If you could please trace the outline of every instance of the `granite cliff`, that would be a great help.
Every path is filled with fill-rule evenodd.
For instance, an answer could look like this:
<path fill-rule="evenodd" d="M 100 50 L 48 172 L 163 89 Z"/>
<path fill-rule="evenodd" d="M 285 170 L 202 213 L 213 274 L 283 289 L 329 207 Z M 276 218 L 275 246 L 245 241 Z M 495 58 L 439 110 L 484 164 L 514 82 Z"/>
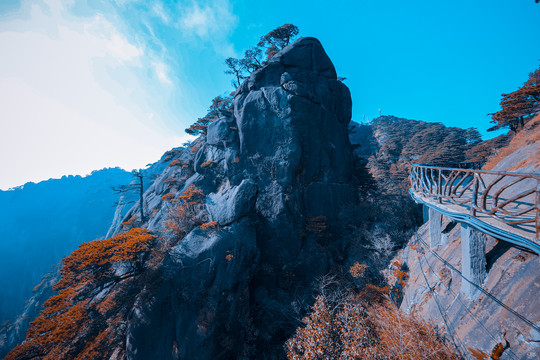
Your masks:
<path fill-rule="evenodd" d="M 351 100 L 347 87 L 337 80 L 334 68 L 319 42 L 312 38 L 301 38 L 276 55 L 265 67 L 251 75 L 236 92 L 233 113 L 223 113 L 221 118 L 209 125 L 206 138 L 196 142 L 192 158 L 182 158 L 190 167 L 174 176 L 187 179 L 179 182 L 177 195 L 193 184 L 206 195 L 205 208 L 209 222 L 217 222 L 219 228 L 210 234 L 199 227 L 195 228 L 170 250 L 160 269 L 163 283 L 149 295 L 152 300 L 136 311 L 127 328 L 126 357 L 132 359 L 144 359 L 159 354 L 162 359 L 184 358 L 212 359 L 216 358 L 278 356 L 280 346 L 295 325 L 292 319 L 295 301 L 309 301 L 311 281 L 327 272 L 334 262 L 334 244 L 328 244 L 306 226 L 316 218 L 321 220 L 325 229 L 334 226 L 341 207 L 355 199 L 351 166 L 352 156 L 347 129 L 351 116 Z M 155 186 L 156 197 L 163 194 L 158 180 Z M 159 220 L 154 220 L 149 227 L 158 230 Z M 167 210 L 161 207 L 156 217 Z"/>
<path fill-rule="evenodd" d="M 352 104 L 348 88 L 337 79 L 335 68 L 317 39 L 300 38 L 277 54 L 262 68 L 254 73 L 236 90 L 232 111 L 222 111 L 220 118 L 209 125 L 205 136 L 198 138 L 190 147 L 171 151 L 162 158 L 163 170 L 144 195 L 148 219 L 137 218 L 138 206 L 128 210 L 121 221 L 116 218 L 109 233 L 119 239 L 133 225 L 150 229 L 155 247 L 136 258 L 121 257 L 123 264 L 100 268 L 104 275 L 97 280 L 77 287 L 78 295 L 67 307 L 84 306 L 89 314 L 94 308 L 97 317 L 80 316 L 85 325 L 83 330 L 64 344 L 61 339 L 44 350 L 36 346 L 46 335 L 31 331 L 23 345 L 15 349 L 7 358 L 25 358 L 29 354 L 41 356 L 87 356 L 97 347 L 104 358 L 149 359 L 282 358 L 284 342 L 298 324 L 298 315 L 313 298 L 313 281 L 343 260 L 344 245 L 337 237 L 338 216 L 342 208 L 356 202 L 356 190 L 353 172 L 353 156 L 348 134 Z M 173 202 L 195 188 L 200 197 L 191 221 L 179 234 L 167 227 L 175 210 Z M 106 301 L 113 302 L 119 292 L 128 293 L 131 300 L 118 305 L 123 310 L 98 305 Z M 138 231 L 137 236 L 147 244 L 150 236 Z M 106 346 L 101 343 L 104 332 L 112 339 Z M 74 287 L 57 288 L 61 297 Z M 84 279 L 95 278 L 95 272 L 89 272 Z M 74 275 L 63 269 L 63 278 Z M 81 247 L 81 254 L 92 249 Z M 68 261 L 80 261 L 72 256 Z"/>

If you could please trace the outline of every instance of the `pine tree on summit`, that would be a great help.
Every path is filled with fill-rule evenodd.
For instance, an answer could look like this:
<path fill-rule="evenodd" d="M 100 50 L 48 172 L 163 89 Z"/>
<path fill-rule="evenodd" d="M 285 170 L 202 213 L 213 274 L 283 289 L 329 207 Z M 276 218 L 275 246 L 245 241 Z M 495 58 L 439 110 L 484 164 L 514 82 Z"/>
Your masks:
<path fill-rule="evenodd" d="M 292 39 L 299 33 L 299 28 L 292 24 L 285 24 L 271 31 L 260 39 L 258 46 L 261 47 L 265 46 L 270 47 L 274 46 L 279 49 L 282 49 L 289 44 Z"/>
<path fill-rule="evenodd" d="M 298 27 L 292 24 L 285 24 L 273 30 L 261 38 L 257 46 L 262 47 L 266 46 L 266 50 L 267 60 L 271 58 L 278 52 L 290 43 L 293 38 L 298 35 L 299 31 Z"/>
<path fill-rule="evenodd" d="M 243 80 L 247 78 L 252 72 L 259 69 L 278 52 L 290 43 L 292 39 L 298 35 L 299 31 L 298 27 L 292 24 L 284 24 L 261 37 L 257 45 L 246 50 L 243 58 L 239 59 L 230 57 L 226 59 L 225 63 L 228 68 L 224 73 L 234 75 L 233 85 L 236 89 Z M 266 56 L 266 61 L 262 61 L 263 49 Z"/>
<path fill-rule="evenodd" d="M 235 76 L 232 82 L 235 89 L 239 87 L 242 81 L 248 77 L 253 72 L 261 68 L 266 64 L 271 57 L 290 43 L 292 39 L 298 35 L 299 28 L 292 24 L 284 24 L 261 37 L 259 43 L 255 46 L 248 48 L 244 53 L 244 57 L 240 59 L 230 57 L 225 60 L 225 64 L 227 68 L 224 73 Z M 200 118 L 188 128 L 184 131 L 189 134 L 194 136 L 205 135 L 208 124 L 219 118 L 219 111 L 230 109 L 233 100 L 231 96 L 218 96 L 214 98 L 206 116 Z M 266 55 L 266 60 L 263 60 L 263 50 Z"/>

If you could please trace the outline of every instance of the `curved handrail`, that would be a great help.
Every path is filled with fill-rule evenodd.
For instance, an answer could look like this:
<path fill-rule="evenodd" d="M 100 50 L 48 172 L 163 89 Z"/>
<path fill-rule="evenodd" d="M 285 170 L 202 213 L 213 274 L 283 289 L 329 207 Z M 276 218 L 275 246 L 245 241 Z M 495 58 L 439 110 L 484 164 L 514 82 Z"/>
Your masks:
<path fill-rule="evenodd" d="M 540 180 L 540 174 L 535 174 L 514 172 L 494 171 L 488 170 L 474 169 L 454 167 L 450 167 L 440 166 L 444 164 L 437 164 L 434 166 L 427 164 L 412 164 L 411 166 L 414 168 L 427 168 L 431 169 L 452 170 L 458 170 L 463 172 L 472 173 L 476 173 L 496 175 L 520 176 L 527 178 L 534 178 Z"/>
<path fill-rule="evenodd" d="M 485 219 L 493 219 L 492 223 L 506 232 L 510 230 L 540 245 L 540 174 L 534 174 L 474 169 L 463 167 L 450 167 L 456 164 L 412 164 L 410 172 L 411 195 L 416 199 L 420 199 L 425 203 L 445 205 L 447 212 L 450 207 L 456 213 L 468 214 L 470 217 L 483 218 L 478 221 L 491 221 Z M 505 224 L 498 226 L 497 222 Z"/>

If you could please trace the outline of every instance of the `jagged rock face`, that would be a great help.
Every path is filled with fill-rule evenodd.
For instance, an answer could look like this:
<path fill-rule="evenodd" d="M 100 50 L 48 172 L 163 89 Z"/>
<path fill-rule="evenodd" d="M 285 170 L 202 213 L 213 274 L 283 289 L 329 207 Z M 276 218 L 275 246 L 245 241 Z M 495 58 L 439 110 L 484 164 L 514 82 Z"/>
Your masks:
<path fill-rule="evenodd" d="M 254 229 L 246 219 L 212 233 L 197 228 L 185 237 L 178 245 L 173 248 L 161 268 L 163 280 L 158 289 L 147 290 L 139 298 L 151 298 L 151 302 L 138 301 L 128 328 L 127 345 L 128 358 L 137 359 L 215 359 L 220 354 L 239 353 L 243 347 L 249 321 L 249 283 L 257 264 L 258 252 L 255 241 Z"/>
<path fill-rule="evenodd" d="M 347 130 L 351 115 L 351 100 L 348 88 L 337 80 L 334 67 L 318 40 L 302 37 L 273 57 L 266 66 L 254 73 L 236 90 L 233 114 L 223 112 L 221 118 L 209 125 L 206 138 L 196 142 L 197 152 L 190 163 L 194 171 L 178 188 L 178 194 L 193 183 L 206 194 L 206 207 L 209 221 L 216 221 L 221 227 L 216 230 L 195 229 L 170 250 L 160 269 L 162 282 L 144 291 L 137 305 L 129 322 L 127 336 L 127 358 L 132 359 L 190 359 L 243 358 L 281 358 L 281 344 L 296 326 L 293 309 L 295 300 L 308 303 L 312 301 L 310 286 L 316 276 L 326 273 L 335 260 L 338 245 L 324 231 L 333 227 L 343 206 L 355 200 L 355 190 L 352 184 L 352 152 Z M 164 193 L 156 190 L 163 179 L 157 179 L 150 191 L 156 199 Z M 319 225 L 316 232 L 307 225 L 313 219 L 318 219 Z M 149 227 L 159 231 L 159 221 L 152 220 Z M 156 208 L 158 220 L 166 209 L 162 206 Z M 182 169 L 177 179 L 189 173 Z"/>
<path fill-rule="evenodd" d="M 334 217 L 343 197 L 350 196 L 350 189 L 338 185 L 350 183 L 352 167 L 351 149 L 347 129 L 351 116 L 351 100 L 348 88 L 336 79 L 335 69 L 318 41 L 312 38 L 302 38 L 275 56 L 266 67 L 252 75 L 238 90 L 235 97 L 235 116 L 239 130 L 240 150 L 243 157 L 248 159 L 259 158 L 258 166 L 247 166 L 248 174 L 256 179 L 263 186 L 271 186 L 274 193 L 276 184 L 282 196 L 290 195 L 301 187 L 303 198 L 293 199 L 292 203 L 308 215 Z M 277 211 L 270 217 L 276 217 L 287 212 L 284 207 L 269 206 Z M 268 204 L 259 198 L 258 208 L 266 208 Z M 312 199 L 320 199 L 321 204 L 311 202 Z M 324 187 L 316 186 L 322 182 Z M 260 166 L 261 159 L 265 166 Z"/>

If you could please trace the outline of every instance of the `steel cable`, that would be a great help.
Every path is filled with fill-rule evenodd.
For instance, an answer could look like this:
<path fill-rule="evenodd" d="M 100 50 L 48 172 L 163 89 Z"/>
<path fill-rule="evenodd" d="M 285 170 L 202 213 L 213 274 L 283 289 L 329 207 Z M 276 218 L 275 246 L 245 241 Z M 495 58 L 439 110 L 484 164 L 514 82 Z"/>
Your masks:
<path fill-rule="evenodd" d="M 427 286 L 435 301 L 440 314 L 445 324 L 452 341 L 458 352 L 462 356 L 467 353 L 464 351 L 465 347 L 457 335 L 454 337 L 453 331 L 455 334 L 455 332 L 449 324 L 447 320 L 445 315 L 444 315 L 440 304 L 433 289 L 430 285 L 426 275 L 423 269 L 421 259 L 419 259 L 419 263 L 421 271 Z M 458 345 L 456 341 L 456 337 L 461 346 L 461 349 Z"/>
<path fill-rule="evenodd" d="M 462 307 L 466 309 L 467 311 L 478 325 L 482 326 L 481 327 L 487 335 L 491 337 L 491 339 L 497 343 L 499 343 L 499 342 L 491 332 L 485 327 L 483 323 L 479 321 L 470 309 L 470 307 L 467 307 L 463 302 L 458 295 L 455 294 L 453 290 L 449 287 L 448 288 L 448 289 L 455 299 L 457 299 L 462 306 Z M 432 266 L 430 264 L 425 254 L 421 254 L 423 257 L 430 270 L 435 274 L 436 273 Z M 513 352 L 511 348 L 507 348 L 511 354 L 512 358 L 517 359 L 518 359 L 517 355 Z"/>
<path fill-rule="evenodd" d="M 539 332 L 540 332 L 540 327 L 536 325 L 532 322 L 507 305 L 505 304 L 490 293 L 464 276 L 462 273 L 449 263 L 433 250 L 429 246 L 422 238 L 420 235 L 416 234 L 416 238 L 432 253 L 433 253 L 435 257 L 445 264 L 450 268 L 460 275 L 463 279 L 476 288 L 495 302 L 521 320 L 530 327 Z"/>

